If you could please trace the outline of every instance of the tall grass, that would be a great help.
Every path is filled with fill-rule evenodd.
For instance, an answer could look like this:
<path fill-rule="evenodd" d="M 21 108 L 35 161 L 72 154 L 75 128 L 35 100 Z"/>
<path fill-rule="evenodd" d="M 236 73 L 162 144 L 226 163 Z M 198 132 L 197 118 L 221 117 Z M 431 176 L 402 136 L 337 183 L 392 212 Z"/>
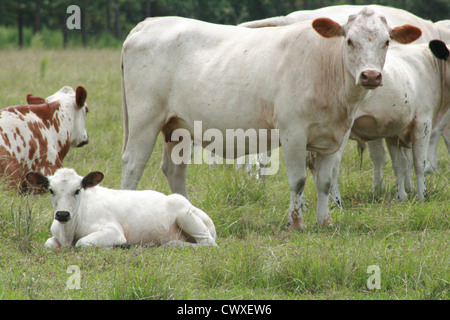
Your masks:
<path fill-rule="evenodd" d="M 318 228 L 315 223 L 316 191 L 310 175 L 305 188 L 307 231 L 295 232 L 286 225 L 289 205 L 289 192 L 284 165 L 280 164 L 280 172 L 262 183 L 242 171 L 236 172 L 231 165 L 191 165 L 188 169 L 188 191 L 192 202 L 210 215 L 216 226 L 219 248 L 140 248 L 101 250 L 61 249 L 51 253 L 42 247 L 50 233 L 53 214 L 48 195 L 22 197 L 7 190 L 0 190 L 0 298 L 5 299 L 449 299 L 450 279 L 450 194 L 449 189 L 450 159 L 442 142 L 439 147 L 439 174 L 426 177 L 430 196 L 426 201 L 416 202 L 414 193 L 403 203 L 395 202 L 395 180 L 391 163 L 385 165 L 385 190 L 377 200 L 372 197 L 372 169 L 367 154 L 361 166 L 354 142 L 350 142 L 345 151 L 341 169 L 340 184 L 345 208 L 332 210 L 334 225 L 329 228 Z M 27 92 L 42 96 L 51 95 L 65 85 L 87 87 L 89 112 L 86 124 L 90 139 L 90 143 L 82 148 L 70 150 L 63 163 L 83 175 L 98 169 L 106 174 L 102 186 L 120 189 L 121 171 L 122 127 L 120 77 L 120 50 L 111 49 L 93 50 L 17 50 L 5 49 L 0 51 L 0 100 L 4 106 L 24 103 Z M 171 193 L 167 182 L 159 167 L 162 153 L 162 138 L 158 140 L 138 188 Z M 77 264 L 81 271 L 81 290 L 67 289 L 67 267 Z M 371 291 L 366 284 L 368 278 L 367 267 L 377 264 L 381 271 L 381 289 Z"/>

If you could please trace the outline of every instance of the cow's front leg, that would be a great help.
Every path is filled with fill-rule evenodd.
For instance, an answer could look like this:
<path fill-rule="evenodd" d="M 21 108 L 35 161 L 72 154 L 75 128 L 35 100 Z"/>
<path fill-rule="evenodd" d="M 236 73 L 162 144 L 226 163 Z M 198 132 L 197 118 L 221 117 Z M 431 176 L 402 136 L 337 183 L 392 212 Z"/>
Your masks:
<path fill-rule="evenodd" d="M 306 224 L 303 216 L 304 202 L 303 193 L 306 182 L 306 158 L 307 154 L 306 147 L 306 143 L 305 139 L 297 138 L 303 136 L 298 134 L 290 137 L 285 137 L 282 133 L 280 138 L 283 148 L 283 152 L 287 175 L 288 182 L 290 189 L 290 206 L 289 210 L 288 223 L 293 226 L 294 229 L 301 230 L 306 229 Z"/>
<path fill-rule="evenodd" d="M 316 159 L 316 188 L 318 197 L 317 212 L 317 221 L 320 226 L 325 225 L 329 225 L 333 222 L 329 213 L 328 202 L 328 197 L 332 180 L 333 172 L 333 168 L 340 163 L 339 159 L 340 153 L 339 151 L 329 155 L 323 155 L 317 154 Z"/>
<path fill-rule="evenodd" d="M 44 247 L 51 250 L 55 250 L 56 248 L 60 247 L 60 244 L 58 240 L 54 237 L 53 237 L 51 238 L 50 238 L 45 242 Z"/>
<path fill-rule="evenodd" d="M 123 245 L 127 243 L 126 239 L 122 232 L 117 229 L 118 228 L 112 227 L 103 227 L 102 230 L 97 231 L 90 234 L 80 239 L 76 242 L 75 247 L 91 247 L 106 248 L 110 247 Z"/>

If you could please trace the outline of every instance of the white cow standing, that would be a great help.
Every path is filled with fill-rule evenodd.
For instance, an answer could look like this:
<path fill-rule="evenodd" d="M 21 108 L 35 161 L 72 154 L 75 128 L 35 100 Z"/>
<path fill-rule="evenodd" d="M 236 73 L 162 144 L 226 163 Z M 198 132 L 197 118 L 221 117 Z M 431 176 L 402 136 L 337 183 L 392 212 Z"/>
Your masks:
<path fill-rule="evenodd" d="M 104 177 L 101 172 L 92 172 L 84 177 L 79 176 L 73 169 L 63 168 L 56 171 L 53 176 L 47 177 L 35 172 L 28 173 L 26 177 L 28 182 L 32 185 L 50 191 L 54 213 L 54 220 L 51 227 L 52 237 L 46 241 L 45 247 L 53 249 L 75 245 L 77 247 L 98 247 L 102 248 L 125 245 L 216 245 L 216 232 L 214 224 L 207 214 L 195 207 L 184 197 L 178 194 L 166 195 L 152 190 L 134 191 L 114 190 L 98 186 Z"/>
<path fill-rule="evenodd" d="M 368 114 L 380 122 L 391 122 L 389 128 L 382 125 L 374 136 L 370 131 L 366 133 L 364 141 L 368 139 L 375 139 L 368 142 L 369 150 L 374 169 L 374 193 L 378 195 L 382 185 L 382 169 L 385 159 L 385 151 L 382 141 L 376 138 L 394 136 L 394 140 L 390 139 L 391 149 L 395 154 L 391 154 L 395 161 L 398 185 L 398 199 L 402 200 L 406 198 L 405 188 L 413 191 L 412 169 L 413 157 L 410 149 L 402 148 L 396 149 L 392 145 L 398 132 L 405 130 L 404 124 L 410 120 L 410 115 L 415 113 L 417 108 L 421 110 L 419 117 L 422 121 L 429 116 L 423 112 L 433 112 L 431 136 L 428 129 L 426 137 L 429 141 L 428 150 L 419 149 L 427 154 L 426 172 L 437 172 L 437 149 L 440 136 L 442 135 L 450 153 L 450 111 L 445 104 L 445 91 L 441 91 L 438 96 L 442 98 L 442 103 L 437 105 L 435 99 L 426 93 L 432 92 L 427 88 L 434 86 L 431 82 L 423 81 L 422 85 L 417 84 L 418 79 L 413 77 L 418 73 L 408 71 L 410 75 L 415 79 L 415 83 L 409 82 L 409 78 L 402 77 L 401 81 L 385 83 L 383 87 L 369 93 L 358 109 L 358 116 Z M 450 43 L 450 31 L 445 28 L 447 21 L 435 23 L 420 18 L 404 10 L 391 7 L 376 5 L 369 5 L 371 9 L 385 16 L 389 25 L 396 26 L 406 23 L 410 23 L 421 28 L 423 35 L 413 43 L 427 43 L 434 39 L 441 39 Z M 243 23 L 239 26 L 253 28 L 283 26 L 323 16 L 331 18 L 342 23 L 348 14 L 356 13 L 364 6 L 352 5 L 340 5 L 311 10 L 296 11 L 286 16 L 275 17 Z M 412 101 L 417 95 L 413 96 L 405 107 L 409 110 L 408 114 L 389 109 L 388 104 L 393 101 L 386 101 L 386 97 L 390 97 L 390 100 L 400 100 L 404 97 L 392 96 L 392 91 L 401 90 L 406 82 L 411 87 L 419 86 L 418 92 L 426 91 L 421 100 Z M 337 179 L 339 168 L 339 161 L 333 168 L 333 180 L 330 190 L 330 196 L 332 201 L 339 206 L 342 206 Z M 425 188 L 422 182 L 418 182 L 418 199 L 424 198 Z M 418 181 L 423 181 L 421 168 L 415 171 L 419 173 Z M 392 72 L 390 79 L 394 79 L 398 70 Z M 425 69 L 430 72 L 435 72 L 426 65 Z M 411 147 L 410 142 L 402 145 Z M 417 156 L 417 147 L 415 159 L 423 158 Z M 395 122 L 398 128 L 392 128 Z M 423 139 L 420 139 L 420 144 L 423 145 Z M 342 153 L 345 143 L 339 152 Z M 386 88 L 393 85 L 392 89 Z M 373 132 L 373 127 L 368 130 Z M 354 133 L 351 138 L 356 138 Z M 415 167 L 419 166 L 416 161 Z M 408 166 L 409 170 L 404 171 Z M 442 75 L 442 71 L 437 73 Z M 421 161 L 420 166 L 424 166 Z M 360 130 L 364 131 L 363 126 Z M 422 70 L 421 66 L 417 67 Z"/>
<path fill-rule="evenodd" d="M 279 28 L 253 29 L 213 24 L 179 17 L 148 19 L 138 24 L 130 33 L 124 43 L 122 54 L 122 78 L 124 125 L 124 144 L 122 162 L 122 189 L 135 189 L 151 154 L 158 134 L 162 132 L 165 138 L 162 167 L 172 191 L 186 196 L 186 164 L 175 164 L 171 157 L 174 148 L 179 142 L 171 136 L 176 129 L 182 128 L 193 134 L 194 121 L 203 121 L 203 129 L 214 128 L 225 134 L 227 129 L 279 129 L 280 141 L 268 141 L 266 146 L 259 145 L 257 150 L 242 149 L 234 150 L 233 158 L 282 146 L 291 196 L 288 221 L 298 230 L 306 227 L 303 216 L 303 191 L 306 180 L 306 151 L 317 152 L 317 190 L 318 194 L 317 219 L 319 225 L 331 223 L 327 200 L 331 179 L 331 168 L 344 137 L 352 124 L 357 105 L 369 90 L 382 85 L 382 71 L 389 42 L 395 40 L 405 43 L 413 41 L 422 35 L 420 29 L 409 25 L 391 29 L 384 18 L 369 9 L 363 9 L 359 14 L 350 16 L 346 25 L 341 25 L 327 18 L 317 19 L 313 22 L 300 23 Z M 225 145 L 215 150 L 217 155 L 230 157 Z M 209 145 L 204 141 L 196 141 L 204 146 Z"/>

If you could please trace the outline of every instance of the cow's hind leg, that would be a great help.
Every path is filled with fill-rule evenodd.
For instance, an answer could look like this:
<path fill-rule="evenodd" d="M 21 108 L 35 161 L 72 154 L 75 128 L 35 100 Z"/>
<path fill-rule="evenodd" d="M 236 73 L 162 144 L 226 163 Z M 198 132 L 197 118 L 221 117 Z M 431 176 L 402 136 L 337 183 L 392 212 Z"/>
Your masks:
<path fill-rule="evenodd" d="M 151 155 L 158 135 L 162 126 L 156 119 L 151 123 L 142 123 L 142 121 L 130 122 L 130 126 L 127 141 L 124 141 L 125 146 L 122 157 L 122 189 L 135 190 L 141 178 L 147 163 Z"/>
<path fill-rule="evenodd" d="M 186 149 L 180 148 L 174 149 L 177 145 L 183 143 L 176 141 L 167 141 L 164 143 L 163 160 L 162 158 L 161 168 L 165 175 L 167 179 L 172 192 L 180 194 L 187 198 L 187 190 L 186 186 L 187 172 L 187 165 L 186 161 L 190 159 L 190 143 L 185 143 Z M 187 153 L 185 154 L 179 154 L 181 153 Z"/>
<path fill-rule="evenodd" d="M 169 196 L 168 201 L 168 209 L 171 213 L 176 215 L 176 223 L 179 228 L 195 240 L 197 245 L 202 245 L 217 246 L 215 241 L 217 237 L 215 227 L 212 221 L 206 213 L 192 205 L 187 199 L 178 195 L 174 194 Z M 168 246 L 179 243 L 182 241 L 178 240 L 169 241 Z"/>
<path fill-rule="evenodd" d="M 383 143 L 383 139 L 378 139 L 367 142 L 369 153 L 373 168 L 373 197 L 376 198 L 380 197 L 382 195 L 384 187 L 383 186 L 383 168 L 386 158 L 386 152 Z"/>

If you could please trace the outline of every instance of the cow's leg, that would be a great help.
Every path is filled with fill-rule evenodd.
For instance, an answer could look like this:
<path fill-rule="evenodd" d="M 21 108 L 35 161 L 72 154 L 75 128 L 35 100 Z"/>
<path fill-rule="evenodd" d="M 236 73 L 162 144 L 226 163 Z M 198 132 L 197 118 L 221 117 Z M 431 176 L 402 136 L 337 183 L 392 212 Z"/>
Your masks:
<path fill-rule="evenodd" d="M 157 117 L 151 118 L 153 123 L 148 123 L 142 118 L 149 119 L 148 114 L 143 118 L 141 114 L 141 119 L 134 119 L 129 115 L 129 121 L 130 125 L 128 135 L 124 142 L 125 146 L 122 157 L 122 189 L 135 190 L 141 178 L 147 163 L 151 155 L 158 135 L 161 129 L 162 125 L 161 121 L 158 123 Z"/>
<path fill-rule="evenodd" d="M 412 150 L 409 148 L 403 148 L 402 146 L 401 150 L 405 156 L 406 160 L 405 168 L 406 166 L 405 179 L 405 188 L 406 192 L 410 193 L 414 191 L 413 172 L 413 159 Z"/>
<path fill-rule="evenodd" d="M 341 161 L 344 150 L 349 138 L 351 130 L 349 130 L 344 138 L 343 142 L 342 142 L 341 146 L 335 155 L 335 160 L 332 169 L 332 177 L 329 195 L 331 203 L 340 208 L 342 208 L 342 203 L 339 186 L 339 174 Z"/>
<path fill-rule="evenodd" d="M 280 138 L 281 144 L 283 147 L 283 152 L 288 182 L 290 189 L 290 206 L 289 210 L 288 223 L 293 226 L 294 229 L 301 230 L 306 229 L 306 226 L 303 215 L 304 202 L 303 193 L 306 182 L 306 159 L 307 155 L 305 139 L 300 138 L 307 136 L 303 134 L 297 134 L 287 137 L 281 131 Z"/>
<path fill-rule="evenodd" d="M 381 196 L 383 189 L 383 167 L 385 162 L 386 156 L 386 152 L 383 143 L 383 139 L 378 139 L 367 142 L 369 153 L 373 168 L 373 194 L 374 198 Z"/>
<path fill-rule="evenodd" d="M 442 134 L 442 136 L 446 145 L 449 155 L 450 153 L 450 122 L 448 122 L 448 123 L 444 130 Z M 450 112 L 450 111 L 448 112 L 449 114 Z"/>
<path fill-rule="evenodd" d="M 217 237 L 215 227 L 212 221 L 206 213 L 192 205 L 187 199 L 176 194 L 173 194 L 167 197 L 167 205 L 168 215 L 175 215 L 176 219 L 175 220 L 176 225 L 183 231 L 194 239 L 198 245 L 207 245 L 216 246 L 215 240 Z M 182 240 L 176 239 L 165 245 L 173 245 L 178 243 Z"/>
<path fill-rule="evenodd" d="M 396 176 L 397 184 L 397 199 L 401 201 L 406 200 L 407 196 L 405 189 L 405 179 L 407 167 L 407 160 L 401 148 L 398 144 L 397 138 L 386 138 L 386 144 L 388 148 L 391 158 L 394 171 Z"/>
<path fill-rule="evenodd" d="M 417 189 L 417 199 L 422 200 L 426 196 L 425 175 L 425 170 L 427 165 L 426 161 L 428 149 L 429 141 L 431 133 L 431 121 L 426 121 L 428 120 L 420 121 L 418 118 L 412 132 L 412 143 L 414 167 L 416 175 Z"/>
<path fill-rule="evenodd" d="M 185 163 L 175 164 L 172 158 L 172 152 L 174 147 L 181 142 L 175 141 L 164 142 L 163 158 L 161 164 L 161 168 L 167 179 L 172 192 L 180 194 L 187 198 L 187 189 L 186 185 L 187 175 L 187 164 Z M 190 155 L 190 150 L 182 150 L 189 153 Z"/>
<path fill-rule="evenodd" d="M 102 226 L 102 230 L 97 231 L 90 234 L 80 239 L 76 242 L 75 247 L 93 247 L 106 248 L 115 246 L 119 246 L 123 245 L 127 243 L 126 239 L 122 232 L 115 226 Z"/>
<path fill-rule="evenodd" d="M 341 155 L 339 151 L 329 155 L 324 155 L 316 154 L 316 187 L 318 199 L 317 210 L 317 221 L 319 225 L 330 225 L 332 221 L 331 217 L 329 213 L 328 202 L 328 198 L 332 181 L 333 172 L 336 162 L 338 166 L 340 162 L 339 156 Z"/>
<path fill-rule="evenodd" d="M 54 237 L 51 238 L 50 238 L 46 241 L 44 246 L 48 249 L 53 250 L 61 246 L 58 240 Z"/>

